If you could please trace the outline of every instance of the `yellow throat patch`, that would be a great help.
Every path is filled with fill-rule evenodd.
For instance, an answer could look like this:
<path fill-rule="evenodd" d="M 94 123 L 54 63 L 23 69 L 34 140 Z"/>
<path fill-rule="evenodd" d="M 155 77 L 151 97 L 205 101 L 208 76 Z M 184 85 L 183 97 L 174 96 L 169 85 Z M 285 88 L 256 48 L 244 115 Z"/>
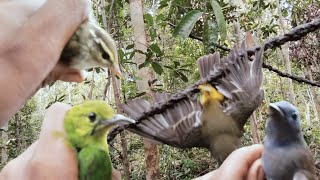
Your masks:
<path fill-rule="evenodd" d="M 199 85 L 198 89 L 199 89 L 201 93 L 200 100 L 201 105 L 204 106 L 210 102 L 213 101 L 218 101 L 220 104 L 224 99 L 224 98 L 223 94 L 222 94 L 212 86 L 209 84 L 202 84 L 204 85 Z"/>

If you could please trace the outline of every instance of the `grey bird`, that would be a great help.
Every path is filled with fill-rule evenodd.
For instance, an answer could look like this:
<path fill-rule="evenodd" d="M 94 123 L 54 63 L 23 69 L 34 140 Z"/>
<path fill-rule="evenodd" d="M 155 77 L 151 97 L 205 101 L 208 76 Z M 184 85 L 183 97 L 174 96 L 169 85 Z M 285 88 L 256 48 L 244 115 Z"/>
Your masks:
<path fill-rule="evenodd" d="M 212 155 L 220 164 L 226 159 L 229 154 L 240 146 L 240 139 L 243 133 L 243 127 L 247 120 L 256 108 L 262 103 L 264 95 L 261 85 L 263 80 L 262 69 L 262 61 L 263 49 L 256 52 L 254 60 L 250 61 L 248 56 L 240 57 L 237 55 L 244 49 L 244 45 L 240 50 L 235 48 L 227 57 L 220 59 L 219 53 L 204 56 L 198 59 L 198 65 L 201 77 L 204 78 L 210 74 L 216 74 L 221 71 L 225 71 L 225 76 L 211 84 L 200 85 L 199 88 L 201 92 L 200 102 L 196 99 L 190 98 L 176 104 L 171 108 L 167 109 L 164 113 L 158 114 L 148 118 L 129 130 L 154 141 L 180 148 L 184 148 L 201 147 L 209 149 Z M 153 104 L 143 99 L 128 100 L 127 103 L 122 105 L 123 109 L 131 118 L 136 119 L 151 108 Z M 168 100 L 171 96 L 166 93 L 156 94 L 155 99 L 156 103 Z"/>
<path fill-rule="evenodd" d="M 95 67 L 99 67 L 108 68 L 112 71 L 119 77 L 121 77 L 121 73 L 119 68 L 118 59 L 118 55 L 115 42 L 111 36 L 107 31 L 100 27 L 93 14 L 90 14 L 89 18 L 79 26 L 79 27 L 68 42 L 63 51 L 60 58 L 61 62 L 69 66 L 69 67 L 81 70 Z"/>
<path fill-rule="evenodd" d="M 312 180 L 316 179 L 314 161 L 311 152 L 304 139 L 301 129 L 299 112 L 295 106 L 286 101 L 275 102 L 270 104 L 266 132 L 266 137 L 264 143 L 264 149 L 262 157 L 263 167 L 268 180 Z"/>

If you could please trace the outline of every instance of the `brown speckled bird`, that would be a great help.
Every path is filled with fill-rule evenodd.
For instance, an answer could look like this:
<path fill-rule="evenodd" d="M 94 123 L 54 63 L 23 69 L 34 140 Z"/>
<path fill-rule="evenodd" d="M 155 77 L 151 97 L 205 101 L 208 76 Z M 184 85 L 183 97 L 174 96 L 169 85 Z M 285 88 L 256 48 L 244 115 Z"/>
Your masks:
<path fill-rule="evenodd" d="M 264 97 L 264 93 L 261 87 L 263 79 L 262 68 L 262 64 L 263 50 L 257 51 L 252 62 L 247 55 L 240 58 L 237 54 L 244 49 L 239 50 L 235 48 L 227 57 L 220 59 L 219 52 L 211 55 L 204 56 L 198 59 L 198 65 L 201 77 L 205 77 L 209 74 L 216 74 L 221 70 L 225 72 L 224 76 L 212 84 L 208 84 L 200 85 L 199 88 L 201 93 L 200 102 L 195 99 L 190 98 L 180 102 L 168 109 L 163 113 L 155 115 L 143 121 L 135 127 L 128 130 L 157 142 L 163 143 L 180 148 L 203 147 L 209 149 L 214 158 L 221 164 L 229 154 L 240 146 L 240 139 L 243 133 L 243 127 L 253 112 L 262 102 Z M 144 112 L 149 110 L 152 104 L 147 101 L 142 99 L 127 100 L 127 103 L 122 105 L 123 110 L 134 119 L 138 118 Z M 171 97 L 166 93 L 158 93 L 155 97 L 156 102 L 165 101 Z"/>

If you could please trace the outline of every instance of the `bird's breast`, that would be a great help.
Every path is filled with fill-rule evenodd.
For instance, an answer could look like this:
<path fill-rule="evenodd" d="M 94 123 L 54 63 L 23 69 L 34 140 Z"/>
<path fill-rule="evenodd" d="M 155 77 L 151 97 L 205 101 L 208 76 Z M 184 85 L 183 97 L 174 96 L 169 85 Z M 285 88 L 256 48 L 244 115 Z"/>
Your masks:
<path fill-rule="evenodd" d="M 218 102 L 213 102 L 207 106 L 204 110 L 203 115 L 202 113 L 203 130 L 203 134 L 207 135 L 211 137 L 217 136 L 220 134 L 231 134 L 237 137 L 241 135 L 238 127 L 236 123 L 232 118 L 231 116 L 227 115 L 224 113 L 222 108 Z"/>

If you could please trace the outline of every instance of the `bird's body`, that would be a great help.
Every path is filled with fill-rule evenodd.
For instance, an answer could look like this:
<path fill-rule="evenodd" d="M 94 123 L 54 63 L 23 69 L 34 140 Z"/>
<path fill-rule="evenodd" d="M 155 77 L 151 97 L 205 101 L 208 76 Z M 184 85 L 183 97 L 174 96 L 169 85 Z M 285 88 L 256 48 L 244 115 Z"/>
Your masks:
<path fill-rule="evenodd" d="M 266 176 L 268 180 L 315 180 L 315 172 L 314 161 L 311 153 L 303 137 L 301 130 L 300 123 L 300 119 L 298 111 L 295 107 L 287 102 L 283 101 L 281 102 L 273 103 L 270 107 L 269 114 L 269 118 L 267 124 L 267 134 L 264 144 L 264 149 L 262 158 L 263 162 L 263 166 Z"/>
<path fill-rule="evenodd" d="M 229 116 L 224 113 L 222 107 L 218 101 L 211 100 L 210 102 L 211 104 L 204 107 L 201 119 L 202 119 L 203 128 L 201 130 L 202 136 L 209 141 L 210 150 L 214 157 L 216 157 L 219 162 L 221 162 L 233 151 L 237 148 L 240 144 L 241 131 L 239 130 L 238 126 L 234 120 Z"/>
<path fill-rule="evenodd" d="M 68 143 L 77 151 L 77 155 L 79 170 L 79 176 L 80 180 L 98 180 L 102 179 L 111 180 L 112 174 L 112 165 L 106 140 L 107 133 L 113 125 L 125 122 L 133 123 L 134 121 L 121 115 L 115 114 L 109 105 L 102 101 L 87 101 L 85 103 L 75 106 L 68 111 L 65 117 L 64 126 Z"/>
<path fill-rule="evenodd" d="M 129 129 L 131 131 L 158 142 L 181 148 L 202 147 L 209 149 L 212 154 L 221 164 L 227 156 L 240 145 L 240 138 L 243 132 L 243 127 L 247 120 L 255 109 L 261 104 L 264 94 L 261 88 L 262 80 L 262 58 L 263 50 L 257 52 L 253 61 L 250 61 L 247 56 L 240 58 L 236 57 L 240 50 L 234 49 L 229 56 L 220 60 L 219 54 L 217 53 L 199 58 L 198 65 L 201 77 L 204 78 L 211 74 L 216 74 L 224 70 L 225 75 L 212 84 L 206 84 L 198 86 L 201 92 L 200 102 L 195 99 L 189 98 L 175 104 L 174 107 L 168 109 L 163 113 L 155 115 L 143 121 L 136 126 Z M 151 103 L 142 99 L 128 100 L 122 107 L 126 113 L 134 119 L 138 118 L 145 112 L 151 109 Z M 167 100 L 171 97 L 166 93 L 159 93 L 155 95 L 155 102 L 162 102 Z"/>
<path fill-rule="evenodd" d="M 107 179 L 111 179 L 112 175 L 112 163 L 108 152 L 109 152 L 107 144 L 103 143 L 96 143 L 98 144 L 88 146 L 88 147 L 81 149 L 77 156 L 79 165 L 79 172 L 80 172 L 79 176 L 81 180 L 87 180 L 91 179 L 94 180 Z"/>

